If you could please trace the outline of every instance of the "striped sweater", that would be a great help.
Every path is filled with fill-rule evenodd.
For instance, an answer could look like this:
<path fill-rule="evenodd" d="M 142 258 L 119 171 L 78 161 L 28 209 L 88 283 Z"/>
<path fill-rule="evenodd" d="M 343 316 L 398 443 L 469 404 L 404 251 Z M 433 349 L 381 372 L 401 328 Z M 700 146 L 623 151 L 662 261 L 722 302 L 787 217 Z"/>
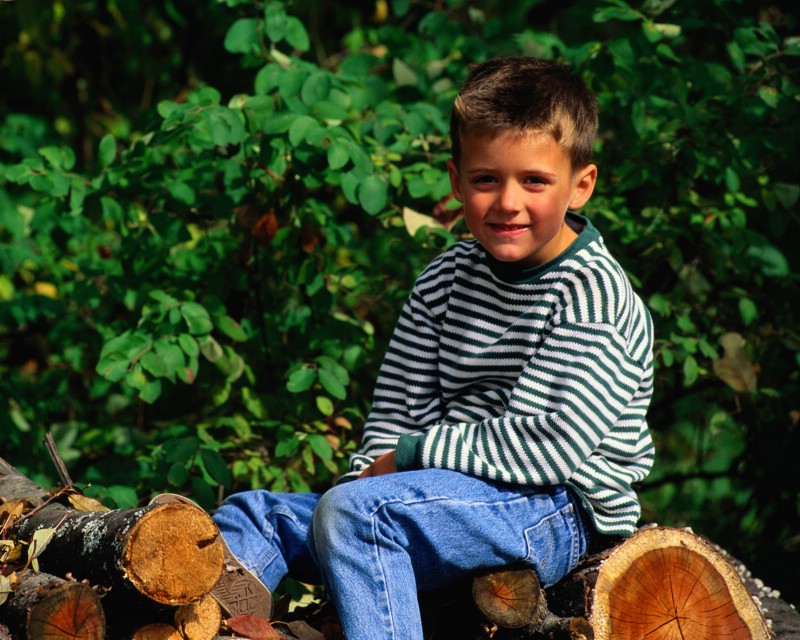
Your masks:
<path fill-rule="evenodd" d="M 558 258 L 530 270 L 494 260 L 476 241 L 462 241 L 441 254 L 421 273 L 403 309 L 380 370 L 360 449 L 350 459 L 350 471 L 341 480 L 352 479 L 378 456 L 395 449 L 398 469 L 445 468 L 492 480 L 521 485 L 567 484 L 577 491 L 600 533 L 630 535 L 642 511 L 631 483 L 642 480 L 652 468 L 654 449 L 645 418 L 653 387 L 652 325 L 649 313 L 618 264 L 608 252 L 598 231 L 585 218 L 569 213 L 568 222 L 580 235 Z"/>

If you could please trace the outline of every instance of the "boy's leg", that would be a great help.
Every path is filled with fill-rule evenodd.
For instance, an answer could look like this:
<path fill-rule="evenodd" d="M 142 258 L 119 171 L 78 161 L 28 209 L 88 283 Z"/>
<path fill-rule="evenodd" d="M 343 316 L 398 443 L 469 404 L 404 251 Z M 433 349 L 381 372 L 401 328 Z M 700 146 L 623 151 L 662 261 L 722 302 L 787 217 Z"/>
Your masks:
<path fill-rule="evenodd" d="M 410 640 L 423 638 L 416 591 L 437 588 L 480 569 L 524 562 L 534 565 L 544 586 L 554 583 L 574 567 L 587 545 L 583 524 L 570 492 L 562 487 L 526 488 L 493 483 L 451 471 L 431 469 L 359 479 L 333 488 L 321 497 L 314 514 L 309 540 L 329 594 L 336 604 L 346 636 L 360 640 L 395 639 Z"/>
<path fill-rule="evenodd" d="M 244 566 L 258 577 L 270 590 L 274 590 L 287 573 L 300 581 L 312 584 L 320 584 L 321 578 L 308 549 L 307 534 L 312 514 L 320 496 L 312 493 L 275 493 L 264 490 L 239 492 L 228 497 L 214 513 L 213 519 L 219 528 L 227 544 Z"/>

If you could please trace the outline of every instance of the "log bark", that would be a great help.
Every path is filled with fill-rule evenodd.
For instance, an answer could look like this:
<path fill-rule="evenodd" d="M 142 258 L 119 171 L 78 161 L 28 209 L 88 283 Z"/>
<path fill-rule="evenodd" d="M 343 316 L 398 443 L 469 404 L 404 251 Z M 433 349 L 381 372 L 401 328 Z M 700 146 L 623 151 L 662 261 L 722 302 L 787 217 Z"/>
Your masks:
<path fill-rule="evenodd" d="M 2 619 L 19 638 L 57 640 L 104 640 L 106 625 L 104 611 L 97 593 L 85 584 L 65 580 L 49 574 L 26 571 L 20 575 L 15 590 L 0 608 Z"/>
<path fill-rule="evenodd" d="M 216 526 L 206 513 L 187 505 L 173 503 L 134 509 L 125 509 L 102 512 L 81 512 L 51 503 L 19 524 L 18 537 L 29 539 L 36 530 L 53 528 L 56 532 L 38 559 L 43 571 L 63 576 L 70 574 L 79 579 L 86 579 L 92 583 L 124 591 L 135 591 L 160 604 L 177 605 L 188 603 L 208 593 L 222 574 L 223 566 L 223 551 Z"/>
<path fill-rule="evenodd" d="M 26 498 L 30 500 L 35 504 L 40 504 L 49 498 L 48 492 L 37 484 L 25 476 L 1 457 L 0 458 L 0 503 L 6 502 L 16 499 L 21 499 Z"/>
<path fill-rule="evenodd" d="M 53 529 L 54 534 L 38 559 L 41 570 L 62 577 L 70 576 L 122 592 L 135 592 L 157 603 L 168 605 L 179 605 L 194 601 L 210 592 L 224 569 L 223 548 L 217 527 L 206 513 L 190 505 L 178 503 L 159 504 L 141 508 L 104 511 L 78 511 L 57 502 L 47 502 L 50 494 L 0 458 L 0 494 L 5 500 L 24 499 L 38 507 L 21 517 L 15 524 L 16 538 L 29 541 L 36 530 Z"/>

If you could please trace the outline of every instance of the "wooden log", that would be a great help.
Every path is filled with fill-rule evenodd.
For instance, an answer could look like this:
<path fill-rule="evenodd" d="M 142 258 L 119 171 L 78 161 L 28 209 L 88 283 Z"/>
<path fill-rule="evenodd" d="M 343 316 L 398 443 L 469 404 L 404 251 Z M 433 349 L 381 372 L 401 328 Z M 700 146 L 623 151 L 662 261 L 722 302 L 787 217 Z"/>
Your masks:
<path fill-rule="evenodd" d="M 497 628 L 510 629 L 522 629 L 520 637 L 528 637 L 555 640 L 592 640 L 594 636 L 591 626 L 584 617 L 562 617 L 554 615 L 548 608 L 546 595 L 533 568 L 528 566 L 522 566 L 482 572 L 473 578 L 472 591 L 473 599 L 478 609 L 491 624 L 484 626 L 484 635 L 494 635 Z M 508 638 L 515 637 L 514 634 L 506 634 Z"/>
<path fill-rule="evenodd" d="M 70 574 L 79 579 L 87 579 L 90 583 L 124 591 L 135 591 L 156 602 L 169 605 L 178 605 L 190 602 L 210 592 L 223 571 L 223 551 L 216 526 L 207 514 L 189 505 L 171 503 L 134 509 L 124 509 L 101 512 L 79 512 L 55 503 L 48 505 L 18 524 L 18 537 L 28 540 L 36 530 L 53 528 L 56 532 L 38 559 L 43 571 L 63 576 Z"/>
<path fill-rule="evenodd" d="M 57 640 L 104 640 L 106 627 L 105 615 L 98 594 L 86 584 L 65 580 L 49 574 L 25 571 L 19 577 L 14 591 L 0 608 L 0 616 L 18 638 Z"/>
<path fill-rule="evenodd" d="M 194 601 L 210 592 L 220 577 L 224 568 L 223 547 L 218 530 L 208 514 L 190 505 L 179 503 L 152 505 L 137 509 L 122 509 L 106 511 L 79 511 L 50 500 L 48 492 L 26 477 L 0 457 L 0 495 L 3 501 L 24 499 L 37 507 L 17 520 L 15 527 L 17 539 L 31 540 L 36 530 L 53 529 L 54 534 L 37 560 L 42 571 L 62 577 L 70 576 L 122 592 L 134 591 L 157 603 L 168 605 L 179 605 Z"/>
<path fill-rule="evenodd" d="M 472 594 L 476 605 L 483 615 L 494 624 L 507 628 L 518 628 L 533 624 L 537 624 L 546 618 L 549 613 L 546 603 L 544 591 L 541 587 L 535 571 L 530 567 L 511 567 L 506 569 L 484 571 L 475 576 L 472 587 Z"/>
<path fill-rule="evenodd" d="M 131 640 L 184 640 L 183 637 L 177 629 L 171 625 L 164 623 L 151 623 L 137 629 L 131 636 Z"/>
<path fill-rule="evenodd" d="M 1 457 L 0 458 L 0 504 L 15 499 L 29 499 L 33 504 L 37 505 L 42 503 L 50 497 L 47 491 L 25 476 Z"/>
<path fill-rule="evenodd" d="M 688 530 L 663 527 L 650 527 L 641 530 L 612 549 L 586 560 L 563 580 L 546 592 L 549 608 L 557 615 L 587 617 L 598 640 L 614 640 L 690 638 L 694 640 L 715 640 L 720 637 L 735 640 L 768 640 L 771 636 L 764 616 L 732 564 L 707 541 Z"/>
<path fill-rule="evenodd" d="M 212 595 L 206 595 L 197 601 L 177 608 L 174 615 L 174 625 L 186 640 L 211 640 L 218 635 L 222 620 L 222 612 L 220 606 Z"/>

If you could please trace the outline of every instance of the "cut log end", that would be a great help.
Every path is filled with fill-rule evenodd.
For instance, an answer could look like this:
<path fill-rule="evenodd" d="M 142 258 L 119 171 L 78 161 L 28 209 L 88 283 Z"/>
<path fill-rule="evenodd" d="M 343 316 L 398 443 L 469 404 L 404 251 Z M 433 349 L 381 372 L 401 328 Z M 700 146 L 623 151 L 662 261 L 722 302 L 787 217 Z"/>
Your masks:
<path fill-rule="evenodd" d="M 220 577 L 224 566 L 222 542 L 218 539 L 219 531 L 207 514 L 194 506 L 178 503 L 167 503 L 159 506 L 144 514 L 132 528 L 122 562 L 127 577 L 136 588 L 152 599 L 163 604 L 178 605 L 191 602 L 210 592 Z"/>
<path fill-rule="evenodd" d="M 507 628 L 519 628 L 533 623 L 547 614 L 547 610 L 543 592 L 534 569 L 526 567 L 490 571 L 474 577 L 472 590 L 475 603 L 483 615 L 496 625 Z"/>
<path fill-rule="evenodd" d="M 152 623 L 144 626 L 136 630 L 131 637 L 131 640 L 185 640 L 179 631 L 169 624 L 163 623 Z"/>
<path fill-rule="evenodd" d="M 17 589 L 4 605 L 6 615 L 19 629 L 24 628 L 24 636 L 31 640 L 45 638 L 49 640 L 103 640 L 106 631 L 104 610 L 95 591 L 83 583 L 70 582 L 48 574 L 26 572 L 20 577 Z"/>
<path fill-rule="evenodd" d="M 184 605 L 176 609 L 174 618 L 175 626 L 186 640 L 211 640 L 217 636 L 222 620 L 222 614 L 220 606 L 212 595 L 207 595 L 196 602 Z"/>
<path fill-rule="evenodd" d="M 733 567 L 708 542 L 685 530 L 666 528 L 643 529 L 616 549 L 603 564 L 597 580 L 592 621 L 597 640 L 632 640 L 646 637 L 650 640 L 670 640 L 674 638 L 746 640 L 767 640 L 770 636 L 762 615 Z"/>

